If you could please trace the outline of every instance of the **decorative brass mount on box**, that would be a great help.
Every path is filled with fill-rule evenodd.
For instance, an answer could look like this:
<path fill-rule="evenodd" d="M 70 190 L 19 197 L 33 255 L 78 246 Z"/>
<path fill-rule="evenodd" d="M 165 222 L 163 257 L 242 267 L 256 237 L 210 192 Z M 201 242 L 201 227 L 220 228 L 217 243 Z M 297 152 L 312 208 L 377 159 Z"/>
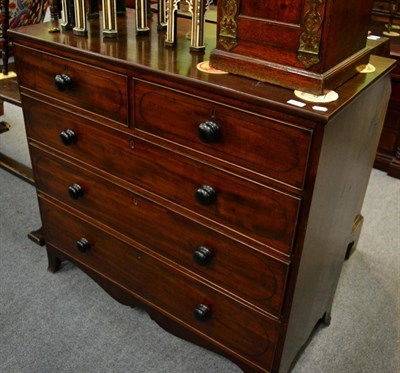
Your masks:
<path fill-rule="evenodd" d="M 366 43 L 369 21 L 373 0 L 273 0 L 261 2 L 257 0 L 219 0 L 218 5 L 217 48 L 211 52 L 210 62 L 213 67 L 236 74 L 246 76 L 290 88 L 303 90 L 311 93 L 320 94 L 327 89 L 334 89 L 357 73 L 356 67 L 368 63 L 369 53 Z"/>

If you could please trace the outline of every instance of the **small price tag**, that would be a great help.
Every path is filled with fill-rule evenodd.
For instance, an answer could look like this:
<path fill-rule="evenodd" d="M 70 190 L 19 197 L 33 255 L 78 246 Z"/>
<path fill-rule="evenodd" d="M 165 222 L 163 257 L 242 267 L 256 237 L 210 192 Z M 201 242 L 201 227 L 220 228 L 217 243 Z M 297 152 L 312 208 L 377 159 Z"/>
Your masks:
<path fill-rule="evenodd" d="M 325 112 L 328 111 L 328 108 L 320 106 L 315 105 L 315 106 L 312 107 L 313 110 Z"/>
<path fill-rule="evenodd" d="M 298 107 L 302 107 L 306 106 L 306 103 L 300 102 L 296 100 L 290 99 L 292 100 L 288 100 L 287 103 Z"/>

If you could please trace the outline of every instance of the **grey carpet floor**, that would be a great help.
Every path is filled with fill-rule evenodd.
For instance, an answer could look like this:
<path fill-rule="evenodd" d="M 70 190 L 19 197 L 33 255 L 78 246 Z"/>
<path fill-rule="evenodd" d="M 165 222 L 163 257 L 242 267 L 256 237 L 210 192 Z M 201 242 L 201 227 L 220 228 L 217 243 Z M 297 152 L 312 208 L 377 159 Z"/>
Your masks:
<path fill-rule="evenodd" d="M 34 187 L 0 169 L 0 373 L 107 373 L 234 373 L 242 370 L 222 357 L 174 337 L 156 325 L 143 310 L 129 308 L 116 302 L 74 265 L 67 264 L 56 274 L 48 273 L 45 250 L 27 239 L 27 233 L 41 226 Z M 394 179 L 379 171 L 373 170 L 362 212 L 365 220 L 359 244 L 353 256 L 345 263 L 332 310 L 331 326 L 318 329 L 294 368 L 294 373 L 332 373 L 351 372 L 400 373 L 400 180 Z M 29 164 L 25 141 L 21 139 L 23 133 L 21 109 L 6 105 L 5 119 L 13 125 L 14 132 L 0 136 L 0 150 Z"/>

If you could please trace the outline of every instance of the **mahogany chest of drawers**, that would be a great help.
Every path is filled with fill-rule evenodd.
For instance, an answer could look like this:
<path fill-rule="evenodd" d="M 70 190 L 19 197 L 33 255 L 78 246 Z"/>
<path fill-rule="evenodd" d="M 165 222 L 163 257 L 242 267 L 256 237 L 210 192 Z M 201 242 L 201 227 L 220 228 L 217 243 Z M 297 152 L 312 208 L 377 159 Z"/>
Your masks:
<path fill-rule="evenodd" d="M 371 169 L 390 92 L 391 60 L 374 56 L 375 73 L 358 75 L 338 90 L 339 100 L 324 106 L 327 112 L 314 110 L 309 102 L 302 109 L 289 103 L 295 96 L 290 90 L 231 75 L 210 75 L 196 70 L 196 65 L 209 55 L 190 54 L 184 28 L 179 33 L 179 49 L 166 49 L 153 24 L 150 37 L 135 37 L 132 10 L 127 17 L 119 19 L 120 34 L 117 41 L 103 43 L 97 21 L 91 21 L 88 39 L 67 33 L 47 33 L 48 24 L 40 24 L 12 31 L 23 109 L 51 272 L 57 270 L 64 259 L 74 262 L 118 301 L 128 305 L 140 305 L 163 327 L 181 337 L 222 354 L 234 361 L 245 371 L 274 372 L 287 371 L 319 319 L 329 322 L 333 298 L 355 218 L 359 212 Z M 211 46 L 215 31 L 214 25 L 206 25 L 206 40 Z"/>

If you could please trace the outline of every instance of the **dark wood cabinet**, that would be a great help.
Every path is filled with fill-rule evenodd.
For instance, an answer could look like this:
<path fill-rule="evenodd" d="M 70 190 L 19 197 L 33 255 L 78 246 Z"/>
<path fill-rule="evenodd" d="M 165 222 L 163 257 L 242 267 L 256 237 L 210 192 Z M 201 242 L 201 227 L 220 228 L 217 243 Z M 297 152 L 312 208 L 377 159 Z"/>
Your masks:
<path fill-rule="evenodd" d="M 368 63 L 369 54 L 366 45 L 372 0 L 271 0 L 267 1 L 249 0 L 222 0 L 218 2 L 217 39 L 217 47 L 211 54 L 210 61 L 213 66 L 222 70 L 291 88 L 322 95 L 325 90 L 333 90 L 355 74 L 358 66 Z"/>
<path fill-rule="evenodd" d="M 233 75 L 212 75 L 197 70 L 197 63 L 207 59 L 215 41 L 216 25 L 206 24 L 206 54 L 190 53 L 190 42 L 185 36 L 190 27 L 189 20 L 180 19 L 177 49 L 167 48 L 154 20 L 148 37 L 135 37 L 134 11 L 129 9 L 126 17 L 118 17 L 119 38 L 114 41 L 103 41 L 97 20 L 90 20 L 88 38 L 74 36 L 71 32 L 49 33 L 47 23 L 12 30 L 22 104 L 48 254 L 50 271 L 56 272 L 63 260 L 71 260 L 122 304 L 142 306 L 165 330 L 226 356 L 248 372 L 286 372 L 319 320 L 329 323 L 333 299 L 345 255 L 366 189 L 390 93 L 390 72 L 394 61 L 374 56 L 375 73 L 357 75 L 337 89 L 338 101 L 316 106 L 295 97 L 292 90 Z"/>
<path fill-rule="evenodd" d="M 393 177 L 400 178 L 400 36 L 388 36 L 383 33 L 388 30 L 388 25 L 390 21 L 396 27 L 392 30 L 400 35 L 400 1 L 396 0 L 386 1 L 374 1 L 370 27 L 372 33 L 379 36 L 389 37 L 389 43 L 390 47 L 388 51 L 376 51 L 376 54 L 384 55 L 392 58 L 396 60 L 396 67 L 391 74 L 392 92 L 376 156 L 374 167 L 383 171 L 387 172 L 387 174 Z"/>
<path fill-rule="evenodd" d="M 384 22 L 386 25 L 390 20 L 392 24 L 400 24 L 400 0 L 374 0 L 372 7 L 372 13 L 371 17 L 373 22 Z"/>
<path fill-rule="evenodd" d="M 383 171 L 387 172 L 388 175 L 393 177 L 400 178 L 400 55 L 397 56 L 397 68 L 391 73 L 392 83 L 392 92 L 387 113 L 385 119 L 385 121 L 380 140 L 374 165 L 374 167 Z"/>

